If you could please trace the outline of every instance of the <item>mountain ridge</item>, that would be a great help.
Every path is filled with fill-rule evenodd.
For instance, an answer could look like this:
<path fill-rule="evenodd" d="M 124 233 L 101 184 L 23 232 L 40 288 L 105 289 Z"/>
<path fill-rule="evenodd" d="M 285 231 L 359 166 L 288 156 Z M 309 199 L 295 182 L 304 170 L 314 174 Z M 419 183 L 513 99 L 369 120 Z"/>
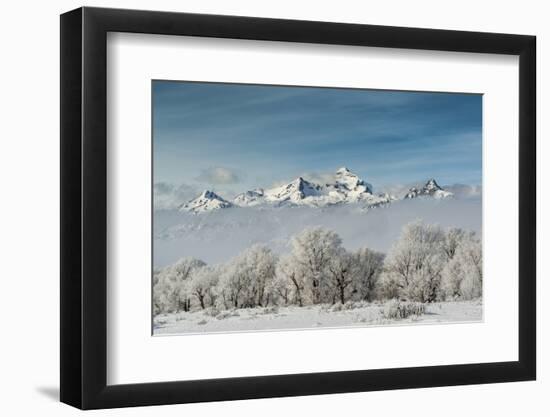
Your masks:
<path fill-rule="evenodd" d="M 362 179 L 346 167 L 341 167 L 335 173 L 333 181 L 320 184 L 307 180 L 300 176 L 288 183 L 266 189 L 258 188 L 240 193 L 230 201 L 223 198 L 213 191 L 205 190 L 197 197 L 182 205 L 179 210 L 198 214 L 215 210 L 236 207 L 279 206 L 299 206 L 322 207 L 339 204 L 359 204 L 365 210 L 387 205 L 400 199 L 387 193 L 374 194 L 372 185 Z M 422 188 L 411 187 L 402 199 L 422 198 L 426 197 L 440 199 L 453 197 L 453 193 L 445 190 L 437 184 L 435 179 L 431 177 Z"/>

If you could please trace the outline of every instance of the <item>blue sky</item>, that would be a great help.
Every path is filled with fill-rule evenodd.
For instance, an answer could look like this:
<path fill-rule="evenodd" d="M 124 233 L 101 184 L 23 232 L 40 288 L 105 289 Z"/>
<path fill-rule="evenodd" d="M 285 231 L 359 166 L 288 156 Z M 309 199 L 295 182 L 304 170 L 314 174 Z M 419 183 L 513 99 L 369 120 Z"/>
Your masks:
<path fill-rule="evenodd" d="M 315 88 L 153 81 L 153 139 L 155 183 L 184 184 L 193 189 L 212 189 L 226 195 L 257 187 L 264 187 L 300 176 L 320 177 L 345 165 L 373 185 L 375 189 L 390 185 L 415 183 L 434 176 L 440 184 L 481 184 L 482 158 L 482 95 L 405 92 L 371 90 Z"/>

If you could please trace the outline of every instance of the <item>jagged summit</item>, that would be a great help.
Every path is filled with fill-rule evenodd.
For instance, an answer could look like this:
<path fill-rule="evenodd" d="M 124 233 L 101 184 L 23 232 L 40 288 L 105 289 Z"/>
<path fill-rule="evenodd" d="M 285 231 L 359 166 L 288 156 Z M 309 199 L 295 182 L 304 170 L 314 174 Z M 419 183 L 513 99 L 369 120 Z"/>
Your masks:
<path fill-rule="evenodd" d="M 278 203 L 289 202 L 297 203 L 309 197 L 321 196 L 322 192 L 321 187 L 318 185 L 310 182 L 299 176 L 298 178 L 289 183 L 282 186 L 276 187 L 265 191 L 265 201 Z"/>
<path fill-rule="evenodd" d="M 215 192 L 207 190 L 204 190 L 200 195 L 199 197 L 201 198 L 210 199 L 220 199 L 222 198 L 215 193 Z"/>
<path fill-rule="evenodd" d="M 430 178 L 423 187 L 419 188 L 415 187 L 410 188 L 408 192 L 404 198 L 408 199 L 425 196 L 430 196 L 439 199 L 452 197 L 453 193 L 445 190 L 439 186 L 434 178 Z"/>
<path fill-rule="evenodd" d="M 214 192 L 209 190 L 204 190 L 199 196 L 185 204 L 180 207 L 180 211 L 186 211 L 196 213 L 206 212 L 223 208 L 227 208 L 233 206 L 233 204 L 227 201 Z"/>
<path fill-rule="evenodd" d="M 344 175 L 345 174 L 351 173 L 351 172 L 346 166 L 340 167 L 342 168 L 337 169 L 336 174 Z"/>
<path fill-rule="evenodd" d="M 434 178 L 432 178 L 428 180 L 424 188 L 427 190 L 441 190 L 443 189 L 439 186 Z"/>
<path fill-rule="evenodd" d="M 364 181 L 346 167 L 342 167 L 336 171 L 335 178 L 335 184 L 327 184 L 327 186 L 336 185 L 345 187 L 349 191 L 361 193 L 365 193 L 366 192 L 372 194 L 372 185 Z"/>

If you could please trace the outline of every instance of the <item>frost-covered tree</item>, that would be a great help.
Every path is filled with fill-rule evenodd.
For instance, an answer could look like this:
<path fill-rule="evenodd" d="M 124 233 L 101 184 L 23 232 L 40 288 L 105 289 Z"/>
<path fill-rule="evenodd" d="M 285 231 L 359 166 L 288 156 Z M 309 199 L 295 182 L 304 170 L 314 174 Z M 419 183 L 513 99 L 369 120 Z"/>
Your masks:
<path fill-rule="evenodd" d="M 268 290 L 275 276 L 276 270 L 277 258 L 271 250 L 265 246 L 259 245 L 254 245 L 243 253 L 242 257 L 249 270 L 250 292 L 249 296 L 251 300 L 250 305 L 266 306 L 270 300 L 270 294 Z"/>
<path fill-rule="evenodd" d="M 159 278 L 161 271 L 160 269 L 154 269 L 153 272 L 153 286 L 157 284 L 159 280 Z"/>
<path fill-rule="evenodd" d="M 383 287 L 385 295 L 397 294 L 399 297 L 422 302 L 431 302 L 436 300 L 438 295 L 441 281 L 441 272 L 445 264 L 446 256 L 443 247 L 445 236 L 440 226 L 427 224 L 420 221 L 415 221 L 404 226 L 398 241 L 393 245 L 386 259 Z"/>
<path fill-rule="evenodd" d="M 227 309 L 232 307 L 237 308 L 241 306 L 244 293 L 248 284 L 247 279 L 247 275 L 243 269 L 243 265 L 235 260 L 225 265 L 223 272 L 220 276 L 216 292 L 218 296 L 218 303 L 220 307 Z"/>
<path fill-rule="evenodd" d="M 482 293 L 483 276 L 482 265 L 482 252 L 481 241 L 471 235 L 461 241 L 457 248 L 454 256 L 447 264 L 443 270 L 442 275 L 442 291 L 447 299 L 462 299 L 466 300 L 481 297 Z"/>
<path fill-rule="evenodd" d="M 460 243 L 464 240 L 473 238 L 474 233 L 470 231 L 466 231 L 460 228 L 450 228 L 445 231 L 445 237 L 443 243 L 443 249 L 447 257 L 447 261 L 453 258 Z"/>
<path fill-rule="evenodd" d="M 403 286 L 401 277 L 397 273 L 392 273 L 388 270 L 384 270 L 380 277 L 379 294 L 382 299 L 390 300 L 395 299 L 404 298 L 402 294 L 403 290 Z"/>
<path fill-rule="evenodd" d="M 464 260 L 464 268 L 467 272 L 461 286 L 462 294 L 464 299 L 470 299 L 477 298 L 482 296 L 483 284 L 482 246 L 481 241 L 472 239 L 464 242 L 457 251 L 456 258 Z"/>
<path fill-rule="evenodd" d="M 266 305 L 269 303 L 270 294 L 267 290 L 270 286 L 275 276 L 277 258 L 269 248 L 259 245 L 255 245 L 243 252 L 227 265 L 218 285 L 218 291 L 222 298 L 224 306 L 231 305 L 236 308 L 243 307 L 252 307 Z"/>
<path fill-rule="evenodd" d="M 368 248 L 360 248 L 355 254 L 356 270 L 354 286 L 354 292 L 360 300 L 372 301 L 376 295 L 377 289 L 379 282 L 380 275 L 383 269 L 385 256 L 383 253 L 372 250 Z"/>
<path fill-rule="evenodd" d="M 346 251 L 342 248 L 338 253 L 333 254 L 328 266 L 329 276 L 328 285 L 331 290 L 329 296 L 331 299 L 332 303 L 335 303 L 337 299 L 343 305 L 350 297 L 353 283 L 354 283 L 358 269 L 357 266 L 357 257 Z"/>
<path fill-rule="evenodd" d="M 218 284 L 220 273 L 220 268 L 215 266 L 204 266 L 204 267 L 196 269 L 192 272 L 187 282 L 187 290 L 189 294 L 197 299 L 201 308 L 205 310 L 207 304 L 211 306 L 214 305 L 215 299 L 215 288 Z"/>
<path fill-rule="evenodd" d="M 290 281 L 283 275 L 276 273 L 275 277 L 267 287 L 266 290 L 269 294 L 270 300 L 273 304 L 280 305 L 288 305 L 294 303 L 292 293 L 293 295 L 293 288 Z"/>
<path fill-rule="evenodd" d="M 461 289 L 461 283 L 464 278 L 463 271 L 463 267 L 458 260 L 453 258 L 445 266 L 442 272 L 442 277 L 441 288 L 442 298 L 449 300 L 454 300 L 460 298 L 462 294 Z"/>
<path fill-rule="evenodd" d="M 302 272 L 306 290 L 311 303 L 317 304 L 323 301 L 323 297 L 327 294 L 327 283 L 329 276 L 328 266 L 330 262 L 340 251 L 342 242 L 339 236 L 332 231 L 319 227 L 307 228 L 300 233 L 294 236 L 291 241 L 292 249 L 292 261 L 297 264 L 296 269 Z"/>
<path fill-rule="evenodd" d="M 280 258 L 276 270 L 276 277 L 273 290 L 277 294 L 287 303 L 296 304 L 300 306 L 300 307 L 304 305 L 305 280 L 305 275 L 301 263 L 298 263 L 292 255 L 288 255 Z"/>
<path fill-rule="evenodd" d="M 155 314 L 166 312 L 190 311 L 190 295 L 187 288 L 187 282 L 190 276 L 193 271 L 206 265 L 203 261 L 193 258 L 183 258 L 175 263 L 164 268 L 157 273 L 155 277 L 156 282 L 153 287 L 153 305 Z"/>

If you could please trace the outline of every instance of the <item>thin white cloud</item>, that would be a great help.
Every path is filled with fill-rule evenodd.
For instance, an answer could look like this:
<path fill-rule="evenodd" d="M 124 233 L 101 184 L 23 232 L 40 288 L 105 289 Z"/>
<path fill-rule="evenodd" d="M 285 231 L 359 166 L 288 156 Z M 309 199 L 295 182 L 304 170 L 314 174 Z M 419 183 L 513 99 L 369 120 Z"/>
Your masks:
<path fill-rule="evenodd" d="M 240 179 L 236 172 L 228 168 L 217 166 L 219 167 L 211 167 L 203 170 L 196 178 L 197 181 L 210 184 L 217 185 L 221 185 L 234 184 L 240 182 Z"/>
<path fill-rule="evenodd" d="M 153 187 L 153 200 L 154 210 L 176 209 L 185 203 L 196 197 L 201 192 L 194 187 L 186 184 L 181 184 L 177 186 L 166 182 L 156 182 Z"/>
<path fill-rule="evenodd" d="M 482 187 L 483 186 L 479 185 L 454 184 L 445 187 L 445 189 L 452 192 L 458 198 L 469 198 L 480 197 L 482 194 Z"/>

